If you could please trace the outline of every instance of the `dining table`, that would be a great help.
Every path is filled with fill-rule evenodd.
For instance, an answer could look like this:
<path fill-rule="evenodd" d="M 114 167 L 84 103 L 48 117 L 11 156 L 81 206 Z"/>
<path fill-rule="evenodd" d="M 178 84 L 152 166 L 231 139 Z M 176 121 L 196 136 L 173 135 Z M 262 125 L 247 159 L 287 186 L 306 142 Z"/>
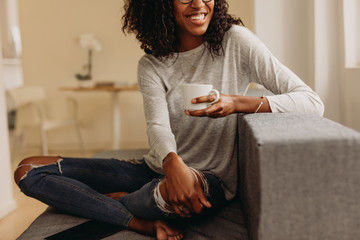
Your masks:
<path fill-rule="evenodd" d="M 112 144 L 112 149 L 119 149 L 121 132 L 120 133 L 121 111 L 120 106 L 119 99 L 118 95 L 123 92 L 130 91 L 138 91 L 138 84 L 133 85 L 96 85 L 87 87 L 77 86 L 70 86 L 60 87 L 60 90 L 64 91 L 83 92 L 109 92 L 111 95 L 112 120 L 113 135 Z"/>

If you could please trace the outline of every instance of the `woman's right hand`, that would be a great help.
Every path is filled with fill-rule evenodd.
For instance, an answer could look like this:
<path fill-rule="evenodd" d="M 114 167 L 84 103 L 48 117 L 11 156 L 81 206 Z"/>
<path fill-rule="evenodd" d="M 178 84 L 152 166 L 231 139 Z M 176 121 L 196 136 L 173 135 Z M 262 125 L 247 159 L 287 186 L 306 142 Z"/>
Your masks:
<path fill-rule="evenodd" d="M 233 95 L 221 94 L 219 101 L 213 104 L 209 107 L 201 110 L 195 110 L 193 111 L 185 110 L 185 114 L 196 117 L 209 117 L 216 118 L 225 117 L 229 115 L 234 113 L 247 112 L 271 112 L 270 106 L 266 98 L 262 97 L 247 96 Z M 213 100 L 212 96 L 202 96 L 194 99 L 192 101 L 193 104 L 200 103 L 209 102 Z"/>
<path fill-rule="evenodd" d="M 165 173 L 165 185 L 167 192 L 168 196 L 169 204 L 171 204 L 177 214 L 181 216 L 190 217 L 190 213 L 186 209 L 197 214 L 201 212 L 204 206 L 210 209 L 211 205 L 208 201 L 201 187 L 200 183 L 197 182 L 193 174 L 189 168 L 183 161 L 180 156 L 174 153 L 169 153 L 164 160 L 163 168 Z"/>

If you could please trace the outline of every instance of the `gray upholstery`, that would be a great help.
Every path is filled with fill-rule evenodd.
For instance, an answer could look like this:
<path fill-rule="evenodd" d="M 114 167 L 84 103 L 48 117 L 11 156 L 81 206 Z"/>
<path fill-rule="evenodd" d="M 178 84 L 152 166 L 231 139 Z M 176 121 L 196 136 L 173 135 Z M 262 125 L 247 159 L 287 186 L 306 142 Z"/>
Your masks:
<path fill-rule="evenodd" d="M 304 239 L 327 239 L 340 240 L 360 239 L 360 134 L 335 122 L 317 116 L 291 113 L 285 114 L 252 114 L 239 118 L 240 148 L 241 193 L 249 226 L 249 234 L 252 239 L 280 240 L 285 239 L 297 240 Z"/>
<path fill-rule="evenodd" d="M 247 232 L 243 218 L 239 201 L 235 201 L 231 203 L 215 216 L 211 218 L 200 221 L 195 221 L 189 226 L 185 227 L 184 239 L 192 239 L 201 240 L 214 239 L 218 240 L 227 239 L 232 239 L 247 240 L 248 238 Z M 62 213 L 51 208 L 48 208 L 45 212 L 36 219 L 30 226 L 17 240 L 39 240 L 70 228 L 85 222 L 87 219 L 72 216 Z M 142 235 L 131 231 L 124 230 L 103 239 L 110 240 L 149 240 L 154 238 Z"/>
<path fill-rule="evenodd" d="M 215 216 L 200 222 L 196 221 L 185 228 L 185 239 L 248 239 L 247 228 L 249 233 L 249 238 L 256 240 L 295 240 L 299 239 L 310 240 L 335 240 L 360 239 L 360 191 L 358 191 L 360 183 L 360 133 L 324 118 L 308 114 L 290 113 L 281 113 L 277 114 L 257 114 L 239 115 L 238 127 L 239 135 L 239 174 L 240 178 L 239 191 L 240 199 L 236 199 Z M 40 239 L 79 224 L 87 220 L 81 218 L 65 215 L 50 208 L 38 217 L 18 239 L 30 240 L 35 239 Z M 131 158 L 145 154 L 146 150 L 128 151 L 106 151 L 99 153 L 95 157 Z M 132 232 L 122 231 L 104 239 L 152 239 Z M 241 210 L 244 209 L 246 228 Z"/>

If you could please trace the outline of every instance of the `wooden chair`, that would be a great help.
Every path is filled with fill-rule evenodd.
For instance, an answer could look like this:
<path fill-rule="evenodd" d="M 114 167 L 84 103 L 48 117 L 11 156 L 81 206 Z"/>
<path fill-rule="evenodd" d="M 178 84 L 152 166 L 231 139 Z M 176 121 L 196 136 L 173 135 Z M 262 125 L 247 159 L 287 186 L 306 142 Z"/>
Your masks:
<path fill-rule="evenodd" d="M 72 110 L 71 118 L 66 120 L 52 119 L 49 118 L 45 104 L 46 102 L 46 95 L 44 90 L 42 87 L 32 86 L 30 87 L 24 87 L 11 89 L 7 91 L 7 93 L 17 113 L 14 132 L 13 149 L 16 145 L 17 138 L 23 133 L 25 128 L 35 126 L 39 128 L 43 155 L 48 155 L 48 151 L 47 132 L 51 130 L 64 127 L 73 126 L 79 142 L 79 147 L 84 155 L 85 150 L 81 134 L 79 123 L 77 119 L 77 104 L 75 100 L 70 98 L 68 100 L 72 106 Z"/>

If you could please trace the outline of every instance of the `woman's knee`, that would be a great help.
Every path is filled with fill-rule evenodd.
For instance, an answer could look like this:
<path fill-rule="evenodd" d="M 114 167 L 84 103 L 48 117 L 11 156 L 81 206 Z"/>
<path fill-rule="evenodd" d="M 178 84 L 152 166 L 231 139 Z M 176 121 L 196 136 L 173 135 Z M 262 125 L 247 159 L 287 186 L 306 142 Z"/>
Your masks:
<path fill-rule="evenodd" d="M 56 163 L 61 158 L 57 157 L 37 156 L 32 156 L 34 157 L 29 157 L 22 160 L 19 164 L 17 168 L 14 173 L 14 179 L 17 185 L 19 185 L 20 181 L 26 177 L 28 172 L 35 168 L 42 166 L 43 166 Z"/>

